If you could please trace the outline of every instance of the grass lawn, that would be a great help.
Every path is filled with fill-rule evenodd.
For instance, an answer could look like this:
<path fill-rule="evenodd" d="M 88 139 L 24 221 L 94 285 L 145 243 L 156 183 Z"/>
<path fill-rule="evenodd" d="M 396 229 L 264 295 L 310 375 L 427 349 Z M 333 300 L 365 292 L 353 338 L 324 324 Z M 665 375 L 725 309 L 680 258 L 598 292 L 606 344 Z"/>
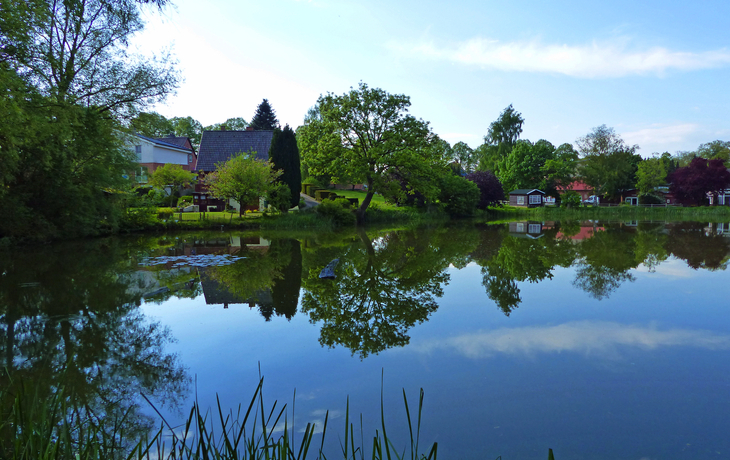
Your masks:
<path fill-rule="evenodd" d="M 347 198 L 358 198 L 360 205 L 368 192 L 363 191 L 353 190 L 330 190 L 340 195 L 344 196 Z M 399 208 L 393 204 L 387 203 L 384 199 L 382 195 L 376 194 L 373 197 L 370 205 L 377 204 L 378 207 L 382 209 L 391 209 L 395 210 Z"/>

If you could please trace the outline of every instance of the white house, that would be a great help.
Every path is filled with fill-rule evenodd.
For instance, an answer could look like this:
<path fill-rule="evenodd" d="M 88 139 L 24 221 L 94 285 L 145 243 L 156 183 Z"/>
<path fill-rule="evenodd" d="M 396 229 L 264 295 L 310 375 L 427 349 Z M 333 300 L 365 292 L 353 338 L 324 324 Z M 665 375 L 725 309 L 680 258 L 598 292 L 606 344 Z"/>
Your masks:
<path fill-rule="evenodd" d="M 184 170 L 194 171 L 196 166 L 197 156 L 194 148 L 189 138 L 170 136 L 163 138 L 151 138 L 137 134 L 131 138 L 139 167 L 135 172 L 137 182 L 142 183 L 146 183 L 148 179 L 148 174 L 152 173 L 159 167 L 165 164 L 180 164 Z"/>

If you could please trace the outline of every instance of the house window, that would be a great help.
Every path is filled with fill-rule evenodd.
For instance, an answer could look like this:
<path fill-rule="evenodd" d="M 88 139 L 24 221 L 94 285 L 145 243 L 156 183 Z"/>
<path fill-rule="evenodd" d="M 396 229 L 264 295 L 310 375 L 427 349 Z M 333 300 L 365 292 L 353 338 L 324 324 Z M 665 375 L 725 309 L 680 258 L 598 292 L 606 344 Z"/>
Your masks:
<path fill-rule="evenodd" d="M 529 198 L 529 203 L 532 204 L 541 204 L 542 202 L 542 196 L 540 195 L 530 195 Z"/>
<path fill-rule="evenodd" d="M 188 154 L 188 163 L 191 164 L 192 162 L 193 157 L 192 154 Z"/>
<path fill-rule="evenodd" d="M 536 234 L 541 232 L 542 228 L 541 224 L 529 224 L 528 227 L 528 233 L 534 233 Z"/>
<path fill-rule="evenodd" d="M 516 199 L 516 204 L 519 205 L 524 205 L 525 203 L 525 197 L 523 196 L 517 196 Z"/>
<path fill-rule="evenodd" d="M 137 161 L 141 161 L 142 146 L 140 145 L 136 145 L 135 148 L 135 150 Z"/>
<path fill-rule="evenodd" d="M 525 230 L 524 225 L 526 224 L 522 223 L 516 223 L 515 227 L 515 231 L 521 233 L 523 233 Z"/>

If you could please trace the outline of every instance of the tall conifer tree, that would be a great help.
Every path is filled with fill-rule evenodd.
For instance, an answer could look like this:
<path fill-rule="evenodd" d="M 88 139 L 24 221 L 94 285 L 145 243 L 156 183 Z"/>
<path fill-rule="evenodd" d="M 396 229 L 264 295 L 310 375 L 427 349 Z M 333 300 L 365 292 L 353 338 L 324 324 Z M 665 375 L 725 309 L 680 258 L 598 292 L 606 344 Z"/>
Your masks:
<path fill-rule="evenodd" d="M 269 103 L 267 99 L 263 99 L 262 103 L 258 105 L 256 112 L 249 126 L 256 130 L 273 130 L 279 128 L 279 122 L 276 117 L 275 112 Z"/>
<path fill-rule="evenodd" d="M 278 180 L 288 185 L 291 191 L 291 207 L 296 206 L 299 202 L 299 193 L 301 186 L 300 156 L 295 134 L 288 124 L 282 129 L 275 128 L 269 153 L 269 160 L 273 165 L 274 169 L 282 170 L 282 174 Z"/>

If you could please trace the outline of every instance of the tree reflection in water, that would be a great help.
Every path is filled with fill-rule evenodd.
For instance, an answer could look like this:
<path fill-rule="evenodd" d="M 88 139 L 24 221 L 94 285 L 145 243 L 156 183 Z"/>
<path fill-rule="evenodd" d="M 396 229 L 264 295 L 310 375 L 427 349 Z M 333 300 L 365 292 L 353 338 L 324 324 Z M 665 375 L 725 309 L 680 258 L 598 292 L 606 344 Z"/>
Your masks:
<path fill-rule="evenodd" d="M 165 352 L 165 346 L 173 340 L 167 329 L 146 319 L 139 310 L 142 293 L 132 287 L 139 278 L 119 240 L 99 240 L 92 242 L 58 245 L 51 249 L 21 251 L 0 254 L 0 342 L 5 368 L 0 377 L 3 398 L 0 402 L 0 437 L 6 448 L 15 428 L 5 423 L 12 411 L 13 397 L 22 387 L 32 386 L 36 404 L 49 400 L 61 387 L 66 402 L 82 423 L 86 421 L 131 442 L 145 435 L 152 426 L 152 419 L 141 412 L 139 394 L 143 393 L 159 403 L 172 407 L 185 395 L 189 380 L 176 355 Z"/>
<path fill-rule="evenodd" d="M 356 240 L 345 246 L 314 251 L 309 266 L 308 276 L 304 283 L 305 292 L 303 297 L 302 308 L 313 322 L 321 321 L 320 344 L 329 347 L 343 345 L 362 358 L 395 346 L 403 346 L 409 342 L 408 330 L 416 324 L 424 321 L 439 307 L 435 299 L 443 295 L 443 287 L 450 280 L 446 269 L 450 263 L 465 262 L 465 257 L 473 246 L 457 249 L 461 245 L 470 245 L 468 238 L 455 238 L 446 229 L 440 232 L 415 230 L 391 232 L 372 240 L 363 229 L 358 229 Z M 339 258 L 336 280 L 319 279 L 319 270 L 333 258 Z"/>

